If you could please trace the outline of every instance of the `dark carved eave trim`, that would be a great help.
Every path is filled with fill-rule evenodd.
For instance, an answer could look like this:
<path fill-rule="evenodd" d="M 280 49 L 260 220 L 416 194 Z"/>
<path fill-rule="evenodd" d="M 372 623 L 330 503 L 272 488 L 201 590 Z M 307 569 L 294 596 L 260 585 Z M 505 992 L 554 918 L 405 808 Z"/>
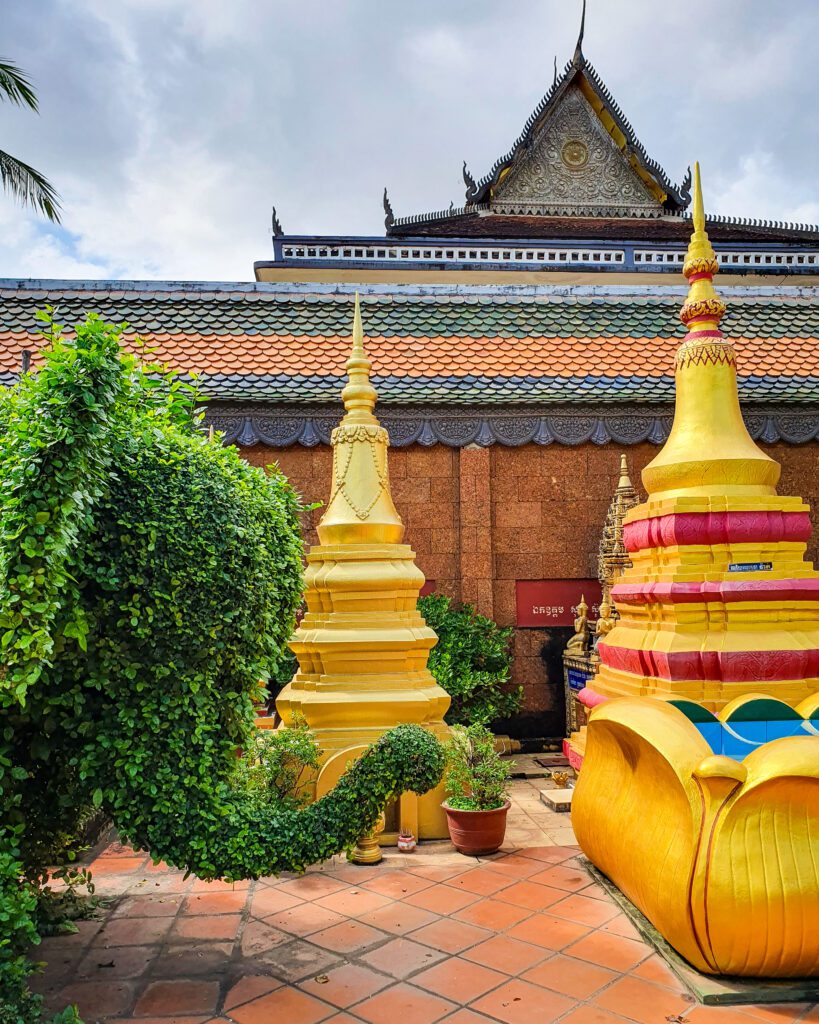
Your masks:
<path fill-rule="evenodd" d="M 577 445 L 584 443 L 630 445 L 647 442 L 660 446 L 667 439 L 674 414 L 671 405 L 554 406 L 541 408 L 499 407 L 490 410 L 471 407 L 380 407 L 378 413 L 383 426 L 388 430 L 393 447 L 402 447 L 416 443 L 427 446 L 438 444 L 458 448 L 470 445 L 516 447 L 527 443 Z M 337 405 L 301 406 L 218 403 L 206 408 L 205 424 L 223 432 L 225 442 L 247 447 L 260 444 L 275 448 L 327 445 L 341 414 Z M 781 441 L 800 445 L 819 439 L 819 409 L 802 410 L 788 405 L 745 408 L 744 418 L 753 439 L 769 443 Z"/>

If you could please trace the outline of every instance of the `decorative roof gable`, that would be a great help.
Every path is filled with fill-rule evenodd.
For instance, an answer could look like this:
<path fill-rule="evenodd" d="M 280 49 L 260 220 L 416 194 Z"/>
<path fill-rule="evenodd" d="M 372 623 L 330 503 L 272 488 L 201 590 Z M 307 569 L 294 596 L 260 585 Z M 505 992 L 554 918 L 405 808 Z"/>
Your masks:
<path fill-rule="evenodd" d="M 573 58 L 535 109 L 511 150 L 497 161 L 489 173 L 477 183 L 464 168 L 466 187 L 466 211 L 477 206 L 499 214 L 650 217 L 684 210 L 690 202 L 690 171 L 681 187 L 671 183 L 661 166 L 649 157 L 616 102 L 578 46 Z"/>
<path fill-rule="evenodd" d="M 572 84 L 539 122 L 538 129 L 501 172 L 497 183 L 491 190 L 490 208 L 494 213 L 531 215 L 608 216 L 648 217 L 661 215 L 664 211 L 661 199 L 631 165 L 601 121 L 578 85 Z"/>

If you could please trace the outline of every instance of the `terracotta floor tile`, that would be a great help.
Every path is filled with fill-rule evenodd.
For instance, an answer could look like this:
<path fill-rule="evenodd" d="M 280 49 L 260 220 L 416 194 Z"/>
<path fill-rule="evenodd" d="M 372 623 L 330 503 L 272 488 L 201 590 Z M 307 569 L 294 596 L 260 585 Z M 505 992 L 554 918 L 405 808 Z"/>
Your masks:
<path fill-rule="evenodd" d="M 116 1017 L 117 1024 L 218 1024 L 222 1023 L 229 1024 L 224 1018 L 207 1015 L 190 1015 L 174 1014 L 170 1016 L 154 1017 L 138 1017 L 128 1018 Z"/>
<path fill-rule="evenodd" d="M 560 864 L 576 856 L 578 851 L 576 847 L 558 847 L 551 845 L 546 846 L 534 847 L 519 850 L 519 855 L 541 861 L 545 863 L 556 864 Z"/>
<path fill-rule="evenodd" d="M 100 942 L 110 946 L 145 945 L 163 940 L 169 932 L 174 919 L 170 917 L 148 917 L 142 918 L 114 919 L 107 922 L 99 934 Z"/>
<path fill-rule="evenodd" d="M 239 892 L 248 890 L 253 883 L 247 880 L 234 882 L 229 882 L 221 880 L 217 880 L 209 881 L 197 878 L 195 878 L 191 887 L 191 893 Z"/>
<path fill-rule="evenodd" d="M 108 845 L 93 861 L 91 865 L 117 857 L 133 858 L 139 856 L 144 859 L 148 855 L 135 849 L 128 844 L 123 844 L 119 842 L 115 842 Z"/>
<path fill-rule="evenodd" d="M 625 1018 L 618 1016 L 592 1004 L 587 1004 L 580 1007 L 562 1018 L 561 1024 L 625 1024 Z"/>
<path fill-rule="evenodd" d="M 398 938 L 362 956 L 361 960 L 375 968 L 399 979 L 403 979 L 423 968 L 430 966 L 444 958 L 446 954 L 441 951 L 405 938 Z"/>
<path fill-rule="evenodd" d="M 234 944 L 230 942 L 209 941 L 204 943 L 199 939 L 186 942 L 178 941 L 166 946 L 155 960 L 151 968 L 151 976 L 156 977 L 168 978 L 189 977 L 215 978 L 224 974 L 230 967 Z"/>
<path fill-rule="evenodd" d="M 582 938 L 563 950 L 568 955 L 621 972 L 630 971 L 650 954 L 651 949 L 643 943 L 601 931 L 596 931 Z"/>
<path fill-rule="evenodd" d="M 264 951 L 256 960 L 264 960 L 270 973 L 289 983 L 296 983 L 321 974 L 325 974 L 343 962 L 340 956 L 307 940 L 296 940 L 271 951 Z"/>
<path fill-rule="evenodd" d="M 266 919 L 266 923 L 278 929 L 297 935 L 307 935 L 313 932 L 325 929 L 341 922 L 345 919 L 342 915 L 320 906 L 315 903 L 303 903 L 294 908 L 272 915 Z"/>
<path fill-rule="evenodd" d="M 506 975 L 473 962 L 457 957 L 451 957 L 413 977 L 412 983 L 459 1004 L 471 1003 L 476 998 L 508 980 Z"/>
<path fill-rule="evenodd" d="M 174 916 L 178 911 L 185 897 L 181 894 L 149 894 L 125 897 L 111 910 L 111 919 L 131 917 L 163 917 Z"/>
<path fill-rule="evenodd" d="M 366 921 L 372 926 L 391 933 L 404 934 L 426 925 L 430 924 L 438 920 L 438 915 L 423 909 L 406 903 L 402 901 L 395 901 L 386 906 L 366 914 Z"/>
<path fill-rule="evenodd" d="M 288 1024 L 314 1024 L 332 1015 L 336 1008 L 305 993 L 296 988 L 286 986 L 248 1002 L 237 1008 L 230 1011 L 230 1017 L 240 1024 L 272 1024 L 278 1020 Z"/>
<path fill-rule="evenodd" d="M 462 874 L 466 871 L 472 869 L 473 865 L 464 858 L 464 862 L 463 866 L 439 866 L 430 864 L 418 863 L 412 865 L 407 870 L 424 878 L 440 883 L 458 876 Z"/>
<path fill-rule="evenodd" d="M 471 892 L 480 895 L 488 896 L 496 893 L 512 884 L 515 880 L 511 877 L 484 867 L 478 867 L 450 879 L 445 884 L 454 888 Z"/>
<path fill-rule="evenodd" d="M 596 1005 L 642 1024 L 656 1024 L 670 1017 L 681 1015 L 688 1017 L 688 1012 L 691 1008 L 691 1001 L 663 987 L 632 977 L 624 977 L 597 994 L 593 1000 Z"/>
<path fill-rule="evenodd" d="M 317 899 L 339 891 L 347 887 L 344 882 L 320 873 L 310 873 L 301 877 L 278 883 L 274 888 L 275 891 L 287 894 L 305 900 Z"/>
<path fill-rule="evenodd" d="M 658 954 L 652 954 L 631 971 L 631 975 L 676 991 L 685 991 L 683 984 Z"/>
<path fill-rule="evenodd" d="M 574 1007 L 574 1001 L 530 983 L 518 979 L 514 979 L 475 1001 L 470 1008 L 488 1014 L 508 1024 L 531 1024 L 535 1021 L 539 1024 L 548 1024 Z"/>
<path fill-rule="evenodd" d="M 491 870 L 500 872 L 520 879 L 527 878 L 539 872 L 541 868 L 538 862 L 522 856 L 518 853 L 511 853 L 494 860 L 482 860 L 481 865 Z"/>
<path fill-rule="evenodd" d="M 450 919 L 441 919 L 414 932 L 411 937 L 417 941 L 451 953 L 458 953 L 490 937 L 492 933 L 486 929 Z"/>
<path fill-rule="evenodd" d="M 467 1008 L 462 1008 L 442 1020 L 439 1024 L 496 1024 L 493 1019 L 481 1014 Z"/>
<path fill-rule="evenodd" d="M 529 916 L 535 908 L 525 910 L 522 906 L 503 902 L 499 899 L 482 899 L 454 915 L 454 919 L 487 928 L 497 932 L 504 931 Z"/>
<path fill-rule="evenodd" d="M 456 1008 L 454 1004 L 428 992 L 405 983 L 399 983 L 350 1008 L 353 1014 L 373 1024 L 394 1024 L 402 1020 L 416 1024 L 431 1024 Z"/>
<path fill-rule="evenodd" d="M 275 913 L 285 911 L 301 905 L 303 901 L 294 895 L 276 888 L 268 887 L 260 887 L 252 894 L 250 905 L 250 914 L 255 918 L 263 919 Z"/>
<path fill-rule="evenodd" d="M 625 914 L 619 914 L 604 925 L 600 930 L 612 933 L 625 938 L 629 938 L 638 941 L 643 941 L 639 931 L 632 923 Z"/>
<path fill-rule="evenodd" d="M 589 928 L 573 922 L 554 917 L 547 913 L 540 913 L 534 915 L 510 930 L 508 934 L 512 937 L 541 946 L 549 950 L 558 951 L 588 934 Z"/>
<path fill-rule="evenodd" d="M 765 1004 L 751 1004 L 738 1008 L 754 1017 L 772 1024 L 784 1024 L 797 1019 L 801 1020 L 812 1004 L 802 1003 Z"/>
<path fill-rule="evenodd" d="M 159 946 L 129 946 L 106 948 L 93 945 L 75 970 L 77 979 L 109 982 L 113 980 L 136 978 L 143 974 L 159 954 Z"/>
<path fill-rule="evenodd" d="M 616 916 L 619 912 L 616 906 L 580 895 L 575 894 L 565 898 L 551 907 L 549 912 L 553 915 L 591 927 L 599 927 Z"/>
<path fill-rule="evenodd" d="M 143 855 L 135 857 L 119 857 L 98 858 L 92 864 L 90 868 L 92 876 L 95 880 L 99 877 L 110 875 L 130 874 L 144 869 L 148 859 Z"/>
<path fill-rule="evenodd" d="M 418 892 L 432 885 L 432 880 L 423 878 L 408 871 L 396 870 L 371 879 L 363 883 L 363 888 L 394 899 L 400 899 Z"/>
<path fill-rule="evenodd" d="M 346 890 L 315 900 L 315 905 L 338 914 L 354 917 L 369 913 L 386 906 L 391 902 L 389 898 L 362 888 L 347 888 Z"/>
<path fill-rule="evenodd" d="M 166 980 L 153 982 L 146 987 L 135 1005 L 135 1016 L 156 1015 L 214 1013 L 219 996 L 219 985 L 217 981 L 187 980 Z"/>
<path fill-rule="evenodd" d="M 551 953 L 539 946 L 511 938 L 507 935 L 497 935 L 463 953 L 464 958 L 516 976 Z"/>
<path fill-rule="evenodd" d="M 177 938 L 185 939 L 220 940 L 232 940 L 236 938 L 241 920 L 241 914 L 201 915 L 197 914 L 192 916 L 182 916 L 176 920 L 169 936 L 171 941 Z"/>
<path fill-rule="evenodd" d="M 189 891 L 192 885 L 192 880 L 189 876 L 186 880 L 182 872 L 169 872 L 159 877 L 155 876 L 146 877 L 139 872 L 132 876 L 132 883 L 127 890 L 130 895 L 185 893 Z"/>
<path fill-rule="evenodd" d="M 460 891 L 450 886 L 439 884 L 435 884 L 430 887 L 405 898 L 401 902 L 443 915 L 451 914 L 473 903 L 480 898 L 478 894 L 466 891 Z"/>
<path fill-rule="evenodd" d="M 556 888 L 573 892 L 586 888 L 589 884 L 589 875 L 585 870 L 558 863 L 533 876 L 531 880 Z"/>
<path fill-rule="evenodd" d="M 394 980 L 360 965 L 347 963 L 301 983 L 300 988 L 308 993 L 331 1003 L 341 1008 L 346 1008 L 393 984 Z"/>
<path fill-rule="evenodd" d="M 723 1024 L 758 1024 L 759 1019 L 749 1013 L 750 1007 L 746 1006 L 729 1007 L 696 1005 L 685 1011 L 684 1016 L 686 1024 Z"/>
<path fill-rule="evenodd" d="M 213 915 L 227 913 L 237 913 L 243 910 L 248 898 L 248 893 L 245 889 L 235 892 L 222 892 L 190 894 L 183 905 L 182 915 L 204 914 Z"/>
<path fill-rule="evenodd" d="M 526 980 L 573 998 L 585 1000 L 618 977 L 617 973 L 584 961 L 557 954 L 521 976 Z"/>
<path fill-rule="evenodd" d="M 273 949 L 286 943 L 292 941 L 293 936 L 276 928 L 268 922 L 249 921 L 244 929 L 241 941 L 241 952 L 246 957 L 252 957 L 269 949 Z"/>
<path fill-rule="evenodd" d="M 261 996 L 267 994 L 281 986 L 282 982 L 275 978 L 265 975 L 246 975 L 229 990 L 224 1002 L 223 1012 L 228 1012 L 234 1008 Z"/>
<path fill-rule="evenodd" d="M 134 998 L 134 984 L 122 981 L 77 981 L 63 989 L 55 999 L 60 1009 L 71 1004 L 76 1004 L 84 1021 L 92 1021 L 98 1018 L 121 1013 L 129 1007 Z"/>
<path fill-rule="evenodd" d="M 528 909 L 533 912 L 543 910 L 553 905 L 565 897 L 565 891 L 532 881 L 532 879 L 515 883 L 497 894 L 497 899 Z"/>
<path fill-rule="evenodd" d="M 366 881 L 372 879 L 383 871 L 383 867 L 375 866 L 347 864 L 336 868 L 334 867 L 331 872 L 331 877 L 344 883 L 356 886 L 361 885 Z"/>
<path fill-rule="evenodd" d="M 358 953 L 388 938 L 386 933 L 356 920 L 348 920 L 310 935 L 310 942 L 342 954 Z"/>

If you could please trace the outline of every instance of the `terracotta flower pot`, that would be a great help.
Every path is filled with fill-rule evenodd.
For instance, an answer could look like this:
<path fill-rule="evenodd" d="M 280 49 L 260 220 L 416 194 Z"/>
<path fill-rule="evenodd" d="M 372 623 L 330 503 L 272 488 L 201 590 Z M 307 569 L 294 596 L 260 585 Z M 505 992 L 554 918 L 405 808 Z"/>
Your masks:
<path fill-rule="evenodd" d="M 496 851 L 502 845 L 505 835 L 507 815 L 511 802 L 507 800 L 502 807 L 486 811 L 460 810 L 450 807 L 445 801 L 443 804 L 447 817 L 451 841 L 457 850 L 463 854 L 472 856 L 485 855 Z"/>

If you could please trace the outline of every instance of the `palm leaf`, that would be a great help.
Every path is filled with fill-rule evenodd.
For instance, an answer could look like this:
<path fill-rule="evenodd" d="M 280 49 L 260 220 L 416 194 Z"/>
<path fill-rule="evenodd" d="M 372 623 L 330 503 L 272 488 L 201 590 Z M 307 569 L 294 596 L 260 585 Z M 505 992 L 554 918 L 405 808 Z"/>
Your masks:
<path fill-rule="evenodd" d="M 0 95 L 16 105 L 27 106 L 34 111 L 38 111 L 38 102 L 30 81 L 25 73 L 13 62 L 0 58 Z"/>
<path fill-rule="evenodd" d="M 34 168 L 0 150 L 0 182 L 3 188 L 24 205 L 31 205 L 53 222 L 60 223 L 60 208 L 59 195 L 47 179 Z"/>

